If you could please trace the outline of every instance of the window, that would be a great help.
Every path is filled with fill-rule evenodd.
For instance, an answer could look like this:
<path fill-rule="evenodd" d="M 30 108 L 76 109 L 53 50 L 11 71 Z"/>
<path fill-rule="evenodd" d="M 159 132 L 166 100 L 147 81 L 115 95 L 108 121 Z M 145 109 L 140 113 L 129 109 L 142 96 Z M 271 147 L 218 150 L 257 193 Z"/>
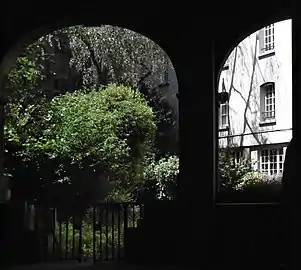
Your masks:
<path fill-rule="evenodd" d="M 224 102 L 220 104 L 220 128 L 227 128 L 228 126 L 229 109 L 229 105 L 228 101 L 224 101 Z"/>
<path fill-rule="evenodd" d="M 275 103 L 275 83 L 265 83 L 260 87 L 261 103 L 260 101 L 261 113 L 261 122 L 274 122 L 275 120 L 275 112 L 276 108 Z"/>
<path fill-rule="evenodd" d="M 266 26 L 264 29 L 264 47 L 265 51 L 269 51 L 274 49 L 274 24 L 273 24 Z"/>
<path fill-rule="evenodd" d="M 271 24 L 260 30 L 259 35 L 260 49 L 260 53 L 262 54 L 266 53 L 273 52 L 275 48 L 275 43 L 274 28 L 274 24 Z"/>
<path fill-rule="evenodd" d="M 283 171 L 284 155 L 284 151 L 282 147 L 280 148 L 274 148 L 262 150 L 260 152 L 260 158 L 259 163 L 261 172 L 266 174 L 269 175 L 281 174 Z"/>

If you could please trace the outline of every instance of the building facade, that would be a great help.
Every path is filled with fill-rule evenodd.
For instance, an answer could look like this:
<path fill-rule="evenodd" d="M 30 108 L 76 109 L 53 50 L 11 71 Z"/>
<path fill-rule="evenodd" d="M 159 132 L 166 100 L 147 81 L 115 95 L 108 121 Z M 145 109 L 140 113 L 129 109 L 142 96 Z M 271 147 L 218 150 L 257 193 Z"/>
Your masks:
<path fill-rule="evenodd" d="M 219 148 L 232 147 L 235 163 L 245 158 L 251 158 L 254 168 L 269 175 L 280 174 L 282 173 L 286 148 L 292 137 L 292 47 L 291 20 L 285 20 L 267 26 L 252 34 L 238 44 L 230 54 L 221 72 L 218 88 L 218 92 L 228 92 L 230 101 L 221 102 L 219 113 Z"/>

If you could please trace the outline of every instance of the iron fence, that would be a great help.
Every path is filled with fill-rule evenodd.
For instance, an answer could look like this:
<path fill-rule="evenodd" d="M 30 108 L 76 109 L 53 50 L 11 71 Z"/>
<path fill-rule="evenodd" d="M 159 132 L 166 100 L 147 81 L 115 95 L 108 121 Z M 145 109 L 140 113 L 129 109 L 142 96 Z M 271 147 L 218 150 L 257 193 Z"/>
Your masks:
<path fill-rule="evenodd" d="M 137 228 L 143 216 L 144 205 L 137 203 L 101 203 L 85 209 L 81 209 L 75 206 L 67 208 L 59 207 L 48 208 L 45 215 L 38 214 L 38 207 L 34 207 L 35 211 L 33 226 L 39 236 L 39 240 L 43 242 L 44 258 L 50 260 L 77 260 L 80 262 L 89 261 L 98 262 L 96 261 L 119 260 L 124 259 L 124 244 L 125 234 L 128 228 Z M 44 233 L 39 234 L 42 230 Z"/>

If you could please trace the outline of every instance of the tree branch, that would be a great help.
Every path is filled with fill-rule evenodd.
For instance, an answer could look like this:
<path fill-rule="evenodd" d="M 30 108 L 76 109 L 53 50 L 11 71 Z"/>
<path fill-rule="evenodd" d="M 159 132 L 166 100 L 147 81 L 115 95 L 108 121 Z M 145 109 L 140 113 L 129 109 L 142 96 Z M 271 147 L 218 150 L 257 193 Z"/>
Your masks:
<path fill-rule="evenodd" d="M 257 133 L 256 135 L 254 131 L 253 130 L 253 129 L 249 123 L 249 122 L 246 118 L 245 121 L 247 126 L 250 130 L 250 131 L 257 142 L 259 144 L 261 144 L 261 141 L 259 139 Z M 233 85 L 232 87 L 234 91 L 234 92 L 238 93 L 245 103 L 247 107 L 248 106 L 249 108 L 249 105 L 247 101 L 239 90 L 237 90 Z M 243 137 L 243 132 L 242 135 Z"/>
<path fill-rule="evenodd" d="M 141 90 L 144 86 L 144 82 L 148 77 L 152 75 L 152 72 L 144 63 L 140 63 L 140 65 L 144 67 L 147 71 L 146 74 L 143 75 L 140 79 L 137 84 L 138 89 Z"/>
<path fill-rule="evenodd" d="M 234 60 L 232 74 L 230 85 L 228 93 L 229 93 L 229 95 L 228 99 L 230 100 L 231 95 L 233 87 L 235 72 L 236 69 L 237 55 L 238 48 L 236 46 L 234 56 Z M 231 128 L 230 115 L 229 112 L 227 117 L 228 119 L 228 126 L 229 128 L 228 135 L 231 135 Z M 227 140 L 227 144 L 229 147 L 230 143 L 230 139 L 231 140 L 229 136 Z"/>
<path fill-rule="evenodd" d="M 90 54 L 91 59 L 96 69 L 97 73 L 98 80 L 97 81 L 96 89 L 99 89 L 101 85 L 107 85 L 108 83 L 108 70 L 102 63 L 102 62 L 97 61 L 97 59 L 94 51 L 90 42 L 87 37 L 86 37 L 82 34 L 80 34 L 81 39 L 86 46 Z"/>
<path fill-rule="evenodd" d="M 253 130 L 253 129 L 249 123 L 247 119 L 246 122 L 246 124 L 250 130 L 250 131 L 252 134 L 254 138 L 257 142 L 260 146 L 261 144 L 261 142 L 258 137 L 258 133 L 257 135 Z M 243 134 L 242 136 L 244 136 Z"/>
<path fill-rule="evenodd" d="M 238 90 L 233 86 L 232 85 L 232 90 L 233 88 L 234 92 L 238 93 L 245 103 L 246 105 L 247 103 L 247 101 L 240 91 Z"/>
<path fill-rule="evenodd" d="M 256 65 L 257 51 L 258 39 L 258 35 L 257 33 L 255 40 L 255 50 L 253 54 L 252 74 L 251 77 L 250 81 L 250 85 L 248 95 L 246 102 L 245 110 L 244 111 L 244 123 L 243 130 L 242 134 L 244 134 L 246 130 L 247 124 L 247 112 L 249 105 L 251 95 L 253 87 L 253 83 L 255 71 Z M 240 144 L 241 148 L 243 146 L 244 136 L 244 135 L 241 136 Z"/>

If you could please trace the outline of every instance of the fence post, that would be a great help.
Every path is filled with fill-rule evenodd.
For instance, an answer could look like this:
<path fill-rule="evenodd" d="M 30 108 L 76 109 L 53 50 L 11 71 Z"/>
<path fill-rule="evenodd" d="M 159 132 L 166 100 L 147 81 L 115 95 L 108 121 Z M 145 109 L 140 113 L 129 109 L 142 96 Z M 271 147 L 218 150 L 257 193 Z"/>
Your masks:
<path fill-rule="evenodd" d="M 75 226 L 76 226 L 75 224 L 76 220 L 75 222 L 76 216 L 75 218 L 75 214 L 73 211 L 72 215 L 73 213 L 72 218 L 72 259 L 76 258 L 75 257 Z"/>
<path fill-rule="evenodd" d="M 115 218 L 114 220 L 115 212 L 115 204 L 112 208 L 112 222 L 111 220 L 112 228 L 112 247 L 111 245 L 112 253 L 111 251 L 112 255 L 112 258 L 114 261 L 115 257 Z"/>
<path fill-rule="evenodd" d="M 80 212 L 79 221 L 79 261 L 81 264 L 82 260 L 82 255 L 83 257 L 82 250 L 82 224 L 83 226 L 82 221 L 82 215 Z"/>
<path fill-rule="evenodd" d="M 103 207 L 102 209 L 103 204 L 102 203 L 100 207 L 99 205 L 99 225 L 100 241 L 99 246 L 100 244 L 99 248 L 101 249 L 99 249 L 100 255 L 99 253 L 100 259 L 101 261 L 103 256 L 102 253 L 102 234 L 103 218 Z"/>
<path fill-rule="evenodd" d="M 57 242 L 56 235 L 56 220 L 57 214 L 56 216 L 57 210 L 57 208 L 55 207 L 53 207 L 52 220 L 52 252 L 53 257 L 56 257 L 56 240 Z"/>
<path fill-rule="evenodd" d="M 118 245 L 118 258 L 120 261 L 121 257 L 121 245 L 120 241 L 121 233 L 120 234 L 121 226 L 120 217 L 121 213 L 120 213 L 121 211 L 120 210 L 121 204 L 118 204 L 118 213 L 117 220 L 118 218 L 117 223 L 117 229 L 118 237 L 117 235 Z"/>
<path fill-rule="evenodd" d="M 126 250 L 127 242 L 126 244 L 127 237 L 126 237 L 128 229 L 128 204 L 126 203 L 123 204 L 124 214 L 124 234 L 123 234 L 124 236 L 123 243 L 124 241 L 123 246 L 124 246 L 123 251 L 123 255 L 124 257 L 127 256 L 126 253 L 127 251 Z"/>
<path fill-rule="evenodd" d="M 60 260 L 62 260 L 62 220 L 61 216 L 62 216 L 60 212 L 61 212 L 60 209 L 58 213 L 59 215 L 59 246 Z"/>
<path fill-rule="evenodd" d="M 106 203 L 106 220 L 105 218 L 106 225 L 105 223 L 106 229 L 106 260 L 108 260 L 108 250 L 109 252 L 108 243 L 108 238 L 109 240 L 108 233 L 109 233 L 108 230 L 108 222 L 109 214 L 108 210 L 109 206 L 108 208 L 108 203 Z"/>
<path fill-rule="evenodd" d="M 93 206 L 93 263 L 97 262 L 96 261 L 96 217 L 95 206 Z"/>
<path fill-rule="evenodd" d="M 69 225 L 69 220 L 67 215 L 67 219 L 65 224 L 66 228 L 65 233 L 66 233 L 65 240 L 65 261 L 68 257 L 68 239 L 69 227 L 68 229 Z"/>

